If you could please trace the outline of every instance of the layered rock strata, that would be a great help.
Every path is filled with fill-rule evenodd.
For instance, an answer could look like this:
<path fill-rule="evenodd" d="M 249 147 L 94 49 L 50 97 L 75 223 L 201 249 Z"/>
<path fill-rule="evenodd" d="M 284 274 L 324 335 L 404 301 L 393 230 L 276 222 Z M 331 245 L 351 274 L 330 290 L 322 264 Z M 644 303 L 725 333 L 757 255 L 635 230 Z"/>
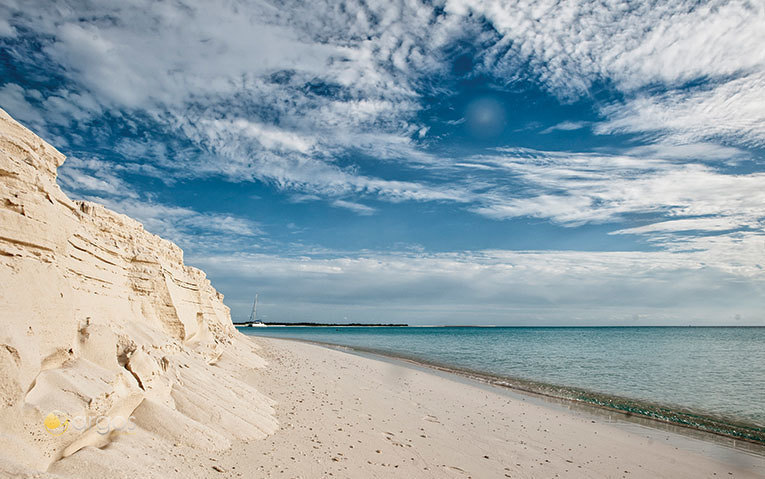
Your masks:
<path fill-rule="evenodd" d="M 90 450 L 90 455 L 107 450 L 119 452 L 119 447 L 106 448 L 137 434 L 211 451 L 226 449 L 233 441 L 265 437 L 277 428 L 270 401 L 250 385 L 235 378 L 238 369 L 265 366 L 251 344 L 234 329 L 222 295 L 215 290 L 202 271 L 184 264 L 180 247 L 146 231 L 139 222 L 97 204 L 70 200 L 56 184 L 57 171 L 65 156 L 0 110 L 0 356 L 0 472 L 46 471 L 58 460 Z"/>

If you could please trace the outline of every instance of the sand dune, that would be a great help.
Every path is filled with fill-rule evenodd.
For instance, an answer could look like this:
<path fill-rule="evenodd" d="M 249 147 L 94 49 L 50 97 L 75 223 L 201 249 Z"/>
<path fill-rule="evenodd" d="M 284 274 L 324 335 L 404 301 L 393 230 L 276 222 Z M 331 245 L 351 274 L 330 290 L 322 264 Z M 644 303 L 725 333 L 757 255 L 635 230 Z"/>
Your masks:
<path fill-rule="evenodd" d="M 262 438 L 277 429 L 271 401 L 250 385 L 233 378 L 232 370 L 265 366 L 250 342 L 241 339 L 219 294 L 200 270 L 184 265 L 182 251 L 176 245 L 145 231 L 137 221 L 93 203 L 69 200 L 56 184 L 56 172 L 65 156 L 0 110 L 0 343 L 0 470 L 8 474 L 48 470 L 51 465 L 88 447 L 108 457 L 99 459 L 99 469 L 106 475 L 110 468 L 125 471 L 120 448 L 127 447 L 126 434 L 143 435 L 204 450 L 219 451 L 231 446 L 232 441 Z M 52 432 L 45 425 L 61 427 Z"/>

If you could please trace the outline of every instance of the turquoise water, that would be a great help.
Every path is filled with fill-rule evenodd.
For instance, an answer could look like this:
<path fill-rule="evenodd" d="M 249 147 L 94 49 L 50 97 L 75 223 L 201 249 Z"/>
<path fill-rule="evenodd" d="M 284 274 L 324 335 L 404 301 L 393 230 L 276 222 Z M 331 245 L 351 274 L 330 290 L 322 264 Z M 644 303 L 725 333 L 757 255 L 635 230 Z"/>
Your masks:
<path fill-rule="evenodd" d="M 617 409 L 759 442 L 765 443 L 765 328 L 698 328 L 676 327 L 596 328 L 566 328 L 374 327 L 270 327 L 239 329 L 246 334 L 317 341 L 368 350 L 439 365 L 461 371 L 471 371 L 492 382 Z"/>

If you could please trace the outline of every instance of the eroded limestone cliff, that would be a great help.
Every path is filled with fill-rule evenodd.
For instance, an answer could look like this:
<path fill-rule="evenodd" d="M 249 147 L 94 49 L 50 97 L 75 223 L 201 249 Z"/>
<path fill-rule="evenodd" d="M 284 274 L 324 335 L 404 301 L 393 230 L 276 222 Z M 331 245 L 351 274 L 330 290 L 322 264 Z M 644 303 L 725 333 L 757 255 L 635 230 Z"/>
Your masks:
<path fill-rule="evenodd" d="M 56 184 L 56 172 L 65 156 L 0 110 L 0 349 L 0 472 L 45 471 L 64 457 L 109 458 L 95 467 L 118 467 L 118 455 L 138 436 L 184 444 L 196 448 L 218 450 L 228 448 L 233 440 L 263 437 L 277 429 L 270 401 L 236 376 L 238 368 L 264 366 L 254 349 L 233 327 L 227 307 L 202 271 L 183 264 L 183 252 L 176 245 L 144 230 L 141 223 L 96 204 L 70 200 Z M 52 410 L 64 421 L 79 418 L 133 418 L 137 430 L 127 433 L 119 427 L 105 433 L 103 428 L 70 427 L 60 435 L 53 435 L 43 422 Z M 142 469 L 134 460 L 131 467 Z"/>

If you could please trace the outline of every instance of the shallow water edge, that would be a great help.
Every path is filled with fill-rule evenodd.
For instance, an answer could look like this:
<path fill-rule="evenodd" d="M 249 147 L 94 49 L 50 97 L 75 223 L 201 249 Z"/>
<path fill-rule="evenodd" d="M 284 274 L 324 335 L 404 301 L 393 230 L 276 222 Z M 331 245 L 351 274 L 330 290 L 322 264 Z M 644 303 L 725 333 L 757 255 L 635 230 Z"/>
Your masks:
<path fill-rule="evenodd" d="M 579 388 L 558 386 L 537 381 L 487 373 L 426 360 L 416 357 L 373 348 L 360 347 L 306 339 L 263 336 L 264 339 L 271 339 L 302 342 L 379 360 L 390 361 L 433 372 L 443 373 L 491 387 L 501 389 L 527 397 L 537 398 L 548 404 L 553 403 L 571 409 L 597 414 L 617 414 L 622 421 L 656 429 L 660 429 L 744 451 L 759 457 L 765 457 L 765 429 L 733 420 L 688 410 L 589 391 Z"/>

